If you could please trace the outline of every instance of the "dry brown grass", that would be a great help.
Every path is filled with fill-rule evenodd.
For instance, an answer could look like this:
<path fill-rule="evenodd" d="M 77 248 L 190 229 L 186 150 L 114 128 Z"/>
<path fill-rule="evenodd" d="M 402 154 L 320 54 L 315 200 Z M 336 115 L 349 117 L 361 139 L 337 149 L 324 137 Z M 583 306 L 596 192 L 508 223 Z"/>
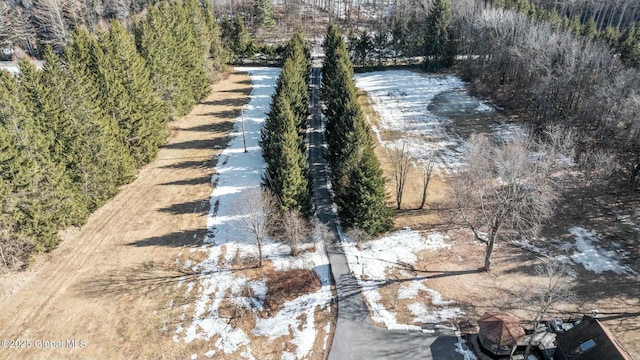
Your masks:
<path fill-rule="evenodd" d="M 321 282 L 319 276 L 315 271 L 306 269 L 299 269 L 295 270 L 272 272 L 266 274 L 267 282 L 267 292 L 265 300 L 266 307 L 270 313 L 274 313 L 278 311 L 282 305 L 286 302 L 294 299 L 301 295 L 318 291 L 321 287 Z"/>
<path fill-rule="evenodd" d="M 483 266 L 485 245 L 473 240 L 471 233 L 453 221 L 456 211 L 449 205 L 450 189 L 446 180 L 434 175 L 429 186 L 425 210 L 417 210 L 421 197 L 421 178 L 416 169 L 411 169 L 403 198 L 402 210 L 396 210 L 395 227 L 400 228 L 407 226 L 424 232 L 439 231 L 449 236 L 450 249 L 442 249 L 436 252 L 424 251 L 418 257 L 416 277 L 423 280 L 426 286 L 441 293 L 444 299 L 453 299 L 466 315 L 456 321 L 468 332 L 478 331 L 474 322 L 486 311 L 503 311 L 516 316 L 525 321 L 533 318 L 533 304 L 526 299 L 532 296 L 531 289 L 542 280 L 535 275 L 534 266 L 540 262 L 538 255 L 499 241 L 494 253 L 491 272 L 477 271 Z M 635 358 L 640 358 L 640 277 L 620 275 L 609 272 L 598 275 L 585 270 L 580 264 L 576 268 L 578 276 L 573 290 L 579 299 L 573 303 L 555 304 L 546 317 L 580 318 L 583 314 L 590 314 L 592 309 L 599 309 L 602 320 Z M 559 205 L 558 213 L 543 231 L 543 237 L 572 241 L 566 230 L 571 226 L 588 224 L 587 228 L 598 231 L 603 237 L 603 246 L 613 239 L 631 254 L 629 260 L 636 271 L 640 270 L 637 255 L 640 251 L 637 241 L 628 241 L 637 238 L 638 232 L 621 223 L 612 215 L 617 213 L 630 214 L 630 218 L 638 221 L 638 211 L 629 210 L 637 200 L 637 194 L 604 194 L 587 209 L 569 201 Z M 397 313 L 399 322 L 404 321 L 411 323 L 413 317 L 406 307 L 407 303 L 396 298 L 401 281 L 413 278 L 413 274 L 393 272 L 389 276 L 399 281 L 384 287 L 381 291 L 386 307 Z M 362 93 L 359 101 L 371 123 L 378 124 L 378 117 L 366 98 L 366 94 Z M 390 160 L 385 150 L 378 145 L 376 151 L 382 167 L 389 179 L 391 169 Z M 387 191 L 390 195 L 389 206 L 395 206 L 393 183 L 388 182 Z M 390 139 L 398 134 L 383 134 L 383 139 Z M 423 301 L 428 304 L 430 299 L 421 293 Z M 540 242 L 538 246 L 549 247 L 548 243 Z"/>

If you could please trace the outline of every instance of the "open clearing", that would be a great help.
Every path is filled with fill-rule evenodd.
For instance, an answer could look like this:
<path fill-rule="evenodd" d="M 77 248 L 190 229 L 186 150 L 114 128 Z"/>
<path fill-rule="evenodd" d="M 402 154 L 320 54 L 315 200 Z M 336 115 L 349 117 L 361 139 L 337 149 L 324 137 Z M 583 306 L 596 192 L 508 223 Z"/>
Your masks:
<path fill-rule="evenodd" d="M 169 311 L 169 302 L 178 295 L 177 281 L 185 272 L 173 265 L 180 252 L 187 248 L 200 244 L 205 235 L 212 176 L 216 157 L 227 142 L 227 131 L 231 129 L 240 107 L 247 102 L 251 84 L 247 74 L 234 73 L 216 85 L 212 94 L 189 115 L 171 123 L 172 134 L 166 145 L 160 150 L 157 160 L 141 169 L 136 180 L 123 188 L 119 194 L 92 215 L 84 227 L 66 232 L 63 243 L 54 251 L 41 257 L 33 275 L 14 294 L 5 294 L 2 304 L 0 338 L 32 340 L 31 349 L 2 349 L 1 359 L 84 358 L 186 358 L 191 355 L 184 344 L 173 343 L 172 334 L 162 332 L 163 325 L 177 321 L 178 305 Z M 66 341 L 76 339 L 78 348 L 34 349 L 36 340 Z M 80 349 L 79 340 L 86 340 L 86 347 Z"/>
<path fill-rule="evenodd" d="M 357 74 L 357 84 L 369 96 L 360 98 L 380 143 L 377 152 L 389 179 L 391 167 L 387 149 L 403 139 L 417 159 L 435 155 L 437 175 L 430 184 L 427 205 L 424 210 L 416 210 L 421 200 L 421 174 L 413 167 L 410 171 L 401 210 L 397 210 L 395 224 L 398 229 L 409 227 L 353 249 L 350 258 L 352 268 L 365 288 L 365 294 L 376 322 L 390 328 L 421 326 L 428 322 L 457 323 L 463 331 L 478 331 L 472 326 L 485 311 L 503 311 L 519 317 L 525 325 L 533 318 L 533 304 L 526 300 L 541 282 L 533 270 L 543 255 L 566 257 L 572 264 L 577 302 L 555 304 L 546 317 L 579 318 L 595 309 L 599 310 L 599 316 L 635 358 L 640 358 L 640 246 L 640 211 L 637 207 L 638 194 L 625 192 L 592 194 L 580 207 L 575 202 L 576 195 L 570 193 L 558 206 L 558 212 L 544 229 L 540 238 L 516 244 L 499 241 L 494 253 L 491 273 L 477 271 L 483 266 L 485 244 L 473 240 L 471 233 L 455 222 L 455 213 L 448 201 L 450 195 L 447 179 L 459 164 L 461 150 L 464 144 L 459 134 L 469 133 L 469 129 L 459 129 L 460 120 L 452 120 L 431 110 L 444 106 L 433 101 L 444 98 L 464 101 L 453 106 L 465 107 L 485 118 L 488 109 L 482 102 L 458 96 L 460 88 L 464 84 L 450 75 L 430 75 L 407 71 L 388 71 Z M 496 123 L 480 126 L 495 137 L 504 138 L 517 131 L 513 124 Z M 389 182 L 388 193 L 395 194 L 394 186 Z M 474 127 L 482 124 L 471 122 Z"/>

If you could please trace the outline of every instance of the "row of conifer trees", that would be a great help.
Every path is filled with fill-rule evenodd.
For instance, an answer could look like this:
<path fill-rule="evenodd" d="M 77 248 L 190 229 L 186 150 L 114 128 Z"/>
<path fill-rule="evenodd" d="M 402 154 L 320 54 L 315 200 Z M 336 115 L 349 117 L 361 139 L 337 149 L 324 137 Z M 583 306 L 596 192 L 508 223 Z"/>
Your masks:
<path fill-rule="evenodd" d="M 20 63 L 20 73 L 16 76 L 0 71 L 0 256 L 5 266 L 20 267 L 33 251 L 48 251 L 59 243 L 58 231 L 68 226 L 82 224 L 93 211 L 118 192 L 120 186 L 132 180 L 136 169 L 152 160 L 166 139 L 168 120 L 185 114 L 208 93 L 210 84 L 225 56 L 212 12 L 195 0 L 185 0 L 181 2 L 162 3 L 150 9 L 147 15 L 129 28 L 117 21 L 112 22 L 107 30 L 95 35 L 82 28 L 75 29 L 72 43 L 59 55 L 47 49 L 42 71 L 27 62 Z"/>
<path fill-rule="evenodd" d="M 270 108 L 261 136 L 261 143 L 263 156 L 267 165 L 265 170 L 264 181 L 278 199 L 282 212 L 294 211 L 307 218 L 312 214 L 312 180 L 310 176 L 306 154 L 306 131 L 308 126 L 310 97 L 308 87 L 310 75 L 310 55 L 307 43 L 302 33 L 296 33 L 288 43 L 284 63 L 276 85 Z"/>
<path fill-rule="evenodd" d="M 328 144 L 328 159 L 332 172 L 332 185 L 341 222 L 347 227 L 357 227 L 372 235 L 389 230 L 392 226 L 392 210 L 386 206 L 385 179 L 374 151 L 375 144 L 370 127 L 358 102 L 357 90 L 353 78 L 353 68 L 341 32 L 334 26 L 329 26 L 323 46 L 325 54 L 322 82 L 322 98 L 325 105 L 326 127 L 326 137 Z"/>

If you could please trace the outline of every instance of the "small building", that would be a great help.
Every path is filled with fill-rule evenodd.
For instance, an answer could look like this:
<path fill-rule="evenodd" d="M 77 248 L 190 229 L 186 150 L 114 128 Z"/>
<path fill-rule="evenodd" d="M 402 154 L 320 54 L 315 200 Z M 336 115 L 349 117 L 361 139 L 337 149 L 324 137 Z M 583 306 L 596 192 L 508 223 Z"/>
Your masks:
<path fill-rule="evenodd" d="M 478 321 L 479 330 L 478 339 L 481 346 L 488 351 L 495 355 L 501 356 L 506 355 L 510 355 L 520 342 L 524 339 L 525 335 L 524 329 L 520 324 L 518 319 L 510 315 L 503 313 L 496 313 L 486 312 Z"/>
<path fill-rule="evenodd" d="M 629 353 L 622 346 L 606 326 L 600 322 L 597 318 L 589 316 L 584 316 L 581 322 L 572 328 L 556 335 L 556 350 L 553 359 L 560 360 L 633 360 Z"/>

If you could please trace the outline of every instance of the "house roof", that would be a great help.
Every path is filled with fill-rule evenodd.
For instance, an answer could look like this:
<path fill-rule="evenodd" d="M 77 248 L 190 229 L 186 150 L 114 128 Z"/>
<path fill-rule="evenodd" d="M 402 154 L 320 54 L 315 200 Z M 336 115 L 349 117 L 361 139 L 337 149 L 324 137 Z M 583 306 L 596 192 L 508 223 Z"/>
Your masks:
<path fill-rule="evenodd" d="M 629 353 L 625 350 L 608 328 L 597 319 L 592 317 L 585 316 L 580 323 L 571 329 L 563 333 L 557 334 L 556 338 L 557 346 L 557 351 L 561 351 L 566 359 L 575 360 L 599 360 L 603 359 L 612 360 L 633 360 Z"/>
<path fill-rule="evenodd" d="M 514 346 L 518 344 L 518 342 L 524 338 L 525 332 L 518 319 L 510 315 L 503 313 L 494 313 L 486 312 L 478 321 L 479 333 L 487 339 L 500 346 Z"/>

